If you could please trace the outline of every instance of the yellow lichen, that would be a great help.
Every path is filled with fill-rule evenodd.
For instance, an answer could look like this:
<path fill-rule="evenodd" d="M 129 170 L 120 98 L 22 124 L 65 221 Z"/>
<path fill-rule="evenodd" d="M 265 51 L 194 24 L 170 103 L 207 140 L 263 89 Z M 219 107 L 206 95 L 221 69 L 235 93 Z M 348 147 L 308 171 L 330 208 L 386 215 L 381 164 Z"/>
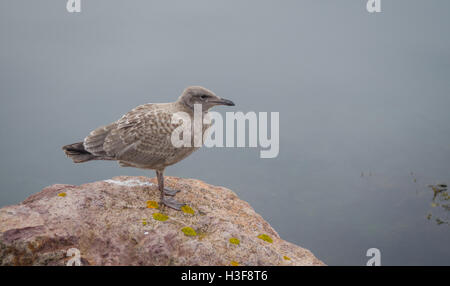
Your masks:
<path fill-rule="evenodd" d="M 230 238 L 229 241 L 229 242 L 233 244 L 238 245 L 240 244 L 240 240 L 236 238 L 232 237 L 234 238 Z"/>
<path fill-rule="evenodd" d="M 164 221 L 166 221 L 169 217 L 166 215 L 159 213 L 153 213 L 152 215 L 155 220 Z"/>
<path fill-rule="evenodd" d="M 159 208 L 159 206 L 157 202 L 156 201 L 152 201 L 150 200 L 146 202 L 147 206 L 147 208 Z"/>
<path fill-rule="evenodd" d="M 185 227 L 180 230 L 187 236 L 196 236 L 197 234 L 195 230 L 193 228 L 189 227 Z"/>
<path fill-rule="evenodd" d="M 283 259 L 287 260 L 291 260 L 291 258 L 287 256 L 283 256 Z"/>
<path fill-rule="evenodd" d="M 181 209 L 184 213 L 191 214 L 195 214 L 195 211 L 189 206 L 187 205 L 185 205 L 181 207 Z"/>
<path fill-rule="evenodd" d="M 269 235 L 265 234 L 262 234 L 257 237 L 267 242 L 272 243 L 273 243 L 273 241 L 271 237 Z"/>
<path fill-rule="evenodd" d="M 142 223 L 145 227 L 147 224 L 147 223 L 146 219 L 144 219 L 143 218 Z"/>
<path fill-rule="evenodd" d="M 68 195 L 64 192 L 60 192 L 62 193 L 58 193 L 58 196 L 62 197 L 66 197 L 64 196 Z"/>
<path fill-rule="evenodd" d="M 235 261 L 232 261 L 230 262 L 231 266 L 239 266 L 239 263 Z"/>

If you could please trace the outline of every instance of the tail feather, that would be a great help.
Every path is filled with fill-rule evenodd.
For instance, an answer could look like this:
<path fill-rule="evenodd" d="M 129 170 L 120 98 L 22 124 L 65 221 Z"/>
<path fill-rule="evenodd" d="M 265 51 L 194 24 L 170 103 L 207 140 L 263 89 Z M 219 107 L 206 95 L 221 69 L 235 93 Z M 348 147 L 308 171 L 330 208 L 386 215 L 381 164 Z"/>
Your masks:
<path fill-rule="evenodd" d="M 64 146 L 62 148 L 67 156 L 72 159 L 74 163 L 79 163 L 97 159 L 96 156 L 85 150 L 83 143 L 84 142 L 78 142 L 76 143 Z"/>

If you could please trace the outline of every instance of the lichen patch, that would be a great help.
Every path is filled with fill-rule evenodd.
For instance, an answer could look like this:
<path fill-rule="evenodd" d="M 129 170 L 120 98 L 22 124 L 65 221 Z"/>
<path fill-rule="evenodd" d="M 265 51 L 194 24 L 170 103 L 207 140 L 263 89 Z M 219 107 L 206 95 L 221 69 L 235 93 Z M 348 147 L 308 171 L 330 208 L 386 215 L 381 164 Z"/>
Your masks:
<path fill-rule="evenodd" d="M 273 239 L 268 235 L 266 234 L 262 234 L 257 237 L 269 243 L 273 243 Z"/>
<path fill-rule="evenodd" d="M 155 220 L 162 221 L 166 221 L 169 217 L 166 215 L 159 213 L 153 213 L 152 215 Z"/>
<path fill-rule="evenodd" d="M 229 241 L 231 244 L 239 245 L 240 244 L 240 240 L 236 238 L 232 237 L 234 238 L 230 238 Z"/>
<path fill-rule="evenodd" d="M 189 227 L 185 227 L 180 230 L 187 236 L 196 236 L 197 234 L 195 230 L 193 228 Z"/>
<path fill-rule="evenodd" d="M 147 206 L 147 208 L 155 208 L 153 209 L 159 208 L 158 202 L 150 200 L 146 202 Z"/>
<path fill-rule="evenodd" d="M 195 214 L 195 212 L 189 205 L 185 205 L 181 207 L 181 209 L 184 213 L 191 214 Z"/>

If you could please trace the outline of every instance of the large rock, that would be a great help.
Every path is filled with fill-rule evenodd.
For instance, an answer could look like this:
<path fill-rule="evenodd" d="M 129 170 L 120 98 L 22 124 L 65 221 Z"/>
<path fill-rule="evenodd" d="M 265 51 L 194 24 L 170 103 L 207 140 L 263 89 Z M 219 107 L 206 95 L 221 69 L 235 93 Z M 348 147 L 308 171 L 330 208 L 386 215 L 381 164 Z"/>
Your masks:
<path fill-rule="evenodd" d="M 209 185 L 198 180 L 167 177 L 165 182 L 170 188 L 182 190 L 176 196 L 177 200 L 188 203 L 191 208 L 183 212 L 170 209 L 156 209 L 151 201 L 159 201 L 159 193 L 154 179 L 142 177 L 116 177 L 110 180 L 89 183 L 79 186 L 58 184 L 50 186 L 31 196 L 19 205 L 9 206 L 0 209 L 0 265 L 64 265 L 78 259 L 82 265 L 277 265 L 324 265 L 310 251 L 282 240 L 274 229 L 244 201 L 240 200 L 234 192 L 225 188 Z M 158 220 L 164 215 L 168 217 L 165 221 Z"/>

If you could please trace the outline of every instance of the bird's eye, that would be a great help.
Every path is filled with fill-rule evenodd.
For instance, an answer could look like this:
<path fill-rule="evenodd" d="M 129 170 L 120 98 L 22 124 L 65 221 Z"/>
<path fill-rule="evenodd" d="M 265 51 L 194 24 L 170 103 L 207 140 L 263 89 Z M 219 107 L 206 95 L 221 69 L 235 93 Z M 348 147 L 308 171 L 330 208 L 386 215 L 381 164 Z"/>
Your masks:
<path fill-rule="evenodd" d="M 207 99 L 208 97 L 208 95 L 201 95 L 200 98 L 203 99 Z"/>

